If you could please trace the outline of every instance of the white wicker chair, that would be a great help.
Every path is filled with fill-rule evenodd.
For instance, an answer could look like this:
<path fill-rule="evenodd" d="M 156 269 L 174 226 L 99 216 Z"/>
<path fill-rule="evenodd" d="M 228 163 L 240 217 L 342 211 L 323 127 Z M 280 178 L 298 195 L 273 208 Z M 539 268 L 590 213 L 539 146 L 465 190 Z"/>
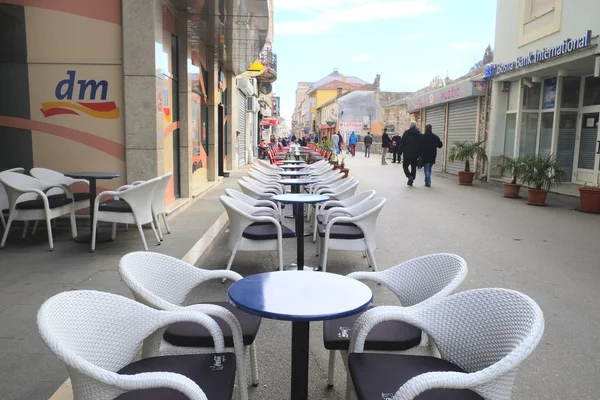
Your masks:
<path fill-rule="evenodd" d="M 49 184 L 21 173 L 4 171 L 0 173 L 0 182 L 5 188 L 9 204 L 9 214 L 2 240 L 0 244 L 0 249 L 4 248 L 12 222 L 18 220 L 26 222 L 23 232 L 23 239 L 26 234 L 29 221 L 45 220 L 47 225 L 49 249 L 53 252 L 54 248 L 51 220 L 64 215 L 70 215 L 72 237 L 77 238 L 75 211 L 73 204 L 73 194 L 69 187 L 63 185 Z M 45 193 L 55 187 L 61 188 L 66 193 L 66 197 L 50 198 Z"/>
<path fill-rule="evenodd" d="M 4 217 L 4 212 L 8 212 L 9 208 L 9 203 L 7 193 L 0 181 L 0 222 L 4 230 L 6 227 L 6 221 Z M 24 168 L 14 168 L 2 171 L 3 172 L 7 172 L 24 173 Z"/>
<path fill-rule="evenodd" d="M 424 256 L 409 260 L 380 272 L 358 272 L 350 273 L 347 277 L 359 280 L 370 281 L 382 285 L 394 293 L 402 306 L 407 309 L 431 303 L 452 293 L 466 278 L 468 270 L 466 261 L 458 255 L 446 253 L 438 253 Z M 418 329 L 402 322 L 390 321 L 378 325 L 367 339 L 365 345 L 366 350 L 382 352 L 403 352 L 410 354 L 437 355 L 437 351 L 432 341 Z M 357 314 L 347 317 L 323 322 L 323 335 L 325 348 L 329 351 L 329 362 L 328 385 L 333 387 L 333 378 L 335 366 L 335 351 L 339 350 L 346 367 L 351 335 L 354 331 L 353 326 L 361 314 Z"/>
<path fill-rule="evenodd" d="M 320 256 L 320 268 L 325 272 L 327 267 L 328 249 L 337 250 L 366 252 L 369 265 L 374 271 L 378 271 L 374 253 L 377 247 L 376 242 L 376 224 L 378 216 L 386 202 L 385 198 L 379 197 L 345 208 L 334 207 L 323 214 L 323 223 L 319 224 L 317 228 L 319 237 L 317 246 Z"/>
<path fill-rule="evenodd" d="M 71 186 L 78 183 L 84 184 L 89 186 L 89 182 L 84 179 L 76 179 L 68 177 L 61 173 L 50 169 L 42 168 L 32 168 L 30 171 L 30 175 L 39 180 L 48 184 L 56 185 Z M 89 200 L 90 195 L 89 191 L 82 193 L 73 193 L 74 197 L 74 206 L 76 211 L 81 209 L 88 208 L 90 203 Z M 48 198 L 55 197 L 65 197 L 66 193 L 60 188 L 52 188 L 47 193 Z"/>
<path fill-rule="evenodd" d="M 375 197 L 376 191 L 366 191 L 341 200 L 329 200 L 321 204 L 317 204 L 315 207 L 314 212 L 315 215 L 313 223 L 313 243 L 315 243 L 317 238 L 317 230 L 319 219 L 322 220 L 324 210 L 327 210 L 336 207 L 346 208 L 363 202 L 371 199 Z"/>
<path fill-rule="evenodd" d="M 142 226 L 149 223 L 159 246 L 161 243 L 160 238 L 153 222 L 154 218 L 152 210 L 152 206 L 155 190 L 162 177 L 158 177 L 136 185 L 131 185 L 123 190 L 111 191 L 104 191 L 97 195 L 94 204 L 94 216 L 92 234 L 91 252 L 94 252 L 96 247 L 96 239 L 97 225 L 99 221 L 108 222 L 112 222 L 112 239 L 116 239 L 116 227 L 117 223 L 128 224 L 135 224 L 138 228 L 145 250 L 148 250 L 148 248 Z M 101 202 L 102 199 L 107 196 L 114 196 L 114 199 Z"/>
<path fill-rule="evenodd" d="M 133 293 L 137 301 L 154 308 L 169 311 L 197 310 L 215 318 L 224 334 L 226 351 L 234 351 L 234 342 L 238 338 L 243 338 L 243 342 L 235 346 L 245 348 L 250 356 L 253 386 L 258 386 L 258 368 L 255 339 L 261 323 L 261 318 L 246 313 L 236 308 L 228 302 L 201 303 L 189 298 L 191 292 L 201 284 L 209 280 L 226 278 L 235 281 L 242 279 L 242 276 L 233 271 L 201 269 L 175 258 L 161 254 L 149 252 L 135 252 L 126 255 L 119 261 L 119 272 L 123 281 Z M 194 324 L 180 323 L 167 327 L 161 346 L 161 354 L 192 354 L 212 352 L 212 340 L 208 331 Z M 243 400 L 248 398 L 246 381 L 244 353 L 237 354 L 238 376 Z M 236 336 L 231 333 L 238 330 Z M 184 305 L 185 301 L 192 305 Z M 224 319 L 220 319 L 224 315 L 228 316 Z"/>
<path fill-rule="evenodd" d="M 238 180 L 237 182 L 241 189 L 243 193 L 249 196 L 258 200 L 269 200 L 275 195 L 284 193 L 282 189 L 278 190 L 254 184 L 254 183 L 243 180 Z"/>
<path fill-rule="evenodd" d="M 229 218 L 230 228 L 228 246 L 232 253 L 225 269 L 230 270 L 234 259 L 238 251 L 277 251 L 278 255 L 278 266 L 279 270 L 283 270 L 283 238 L 295 238 L 294 232 L 279 222 L 279 213 L 271 208 L 265 207 L 253 207 L 239 200 L 226 196 L 221 196 L 220 200 L 225 208 Z M 272 212 L 273 216 L 257 216 L 258 212 Z"/>
<path fill-rule="evenodd" d="M 350 345 L 351 353 L 348 361 L 351 378 L 359 399 L 371 398 L 366 393 L 389 393 L 393 400 L 413 400 L 421 393 L 438 388 L 437 399 L 462 399 L 509 400 L 519 366 L 533 351 L 543 336 L 544 326 L 543 312 L 530 297 L 516 291 L 505 289 L 487 288 L 461 292 L 430 303 L 408 309 L 390 306 L 377 307 L 364 313 L 356 322 Z M 373 327 L 384 321 L 402 321 L 422 329 L 435 343 L 441 355 L 441 359 L 432 357 L 363 353 L 365 339 Z M 351 389 L 347 395 L 348 400 L 356 397 Z M 364 370 L 369 370 L 368 383 L 364 378 Z"/>
<path fill-rule="evenodd" d="M 313 189 L 313 193 L 317 194 L 326 195 L 332 200 L 343 200 L 353 196 L 358 188 L 359 181 L 352 177 L 351 177 L 335 183 L 330 186 L 321 186 L 321 184 L 317 190 Z M 309 206 L 309 212 L 307 215 L 307 222 L 313 219 L 313 215 L 315 214 L 316 204 Z"/>
<path fill-rule="evenodd" d="M 225 194 L 230 197 L 235 198 L 253 207 L 267 207 L 276 210 L 279 214 L 278 218 L 281 223 L 282 219 L 282 209 L 279 204 L 270 200 L 258 200 L 234 189 L 229 188 L 225 189 Z M 254 215 L 263 215 L 270 216 L 274 215 L 270 212 L 259 212 Z"/>
<path fill-rule="evenodd" d="M 274 191 L 278 191 L 283 192 L 284 188 L 283 186 L 275 182 L 269 182 L 261 181 L 257 179 L 247 176 L 245 176 L 240 179 L 243 181 L 265 189 L 270 189 Z"/>
<path fill-rule="evenodd" d="M 37 324 L 42 339 L 54 354 L 67 365 L 75 400 L 116 400 L 136 398 L 158 398 L 166 400 L 180 397 L 180 393 L 193 400 L 204 400 L 229 397 L 233 390 L 236 364 L 234 354 L 224 352 L 224 338 L 218 324 L 206 314 L 196 311 L 159 311 L 122 296 L 95 291 L 69 291 L 53 296 L 42 305 L 37 315 Z M 214 353 L 209 355 L 197 355 L 157 357 L 160 340 L 156 333 L 169 325 L 178 322 L 193 322 L 203 326 L 211 333 L 214 343 Z M 142 360 L 134 362 L 137 352 L 143 347 Z M 185 364 L 188 377 L 180 372 Z M 142 393 L 127 393 L 144 389 Z M 242 348 L 235 349 L 243 352 Z"/>

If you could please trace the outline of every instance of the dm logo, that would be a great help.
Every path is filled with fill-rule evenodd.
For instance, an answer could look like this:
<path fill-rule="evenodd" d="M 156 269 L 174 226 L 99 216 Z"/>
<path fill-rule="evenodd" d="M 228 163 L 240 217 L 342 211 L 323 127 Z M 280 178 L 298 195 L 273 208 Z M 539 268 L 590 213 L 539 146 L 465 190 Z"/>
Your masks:
<path fill-rule="evenodd" d="M 41 111 L 46 118 L 58 115 L 78 115 L 86 114 L 95 118 L 114 119 L 119 118 L 119 110 L 114 101 L 106 101 L 108 92 L 108 82 L 105 80 L 76 80 L 76 70 L 68 70 L 67 73 L 68 78 L 60 81 L 55 88 L 55 95 L 56 101 L 43 102 Z"/>

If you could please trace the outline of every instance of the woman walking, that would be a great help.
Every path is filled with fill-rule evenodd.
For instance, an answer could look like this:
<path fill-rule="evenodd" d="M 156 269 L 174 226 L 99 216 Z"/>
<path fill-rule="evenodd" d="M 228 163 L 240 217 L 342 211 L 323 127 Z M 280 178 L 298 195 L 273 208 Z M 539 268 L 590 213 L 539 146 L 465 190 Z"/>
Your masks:
<path fill-rule="evenodd" d="M 387 132 L 387 128 L 384 128 L 384 130 L 382 136 L 382 153 L 381 164 L 384 165 L 388 165 L 386 161 L 386 155 L 391 143 L 391 139 L 388 134 Z"/>

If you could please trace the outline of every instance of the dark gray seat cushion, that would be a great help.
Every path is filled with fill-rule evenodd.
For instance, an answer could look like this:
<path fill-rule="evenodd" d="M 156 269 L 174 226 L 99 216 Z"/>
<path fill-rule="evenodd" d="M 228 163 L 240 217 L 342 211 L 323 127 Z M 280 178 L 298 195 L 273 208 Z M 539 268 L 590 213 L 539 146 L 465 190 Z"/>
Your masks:
<path fill-rule="evenodd" d="M 372 351 L 404 351 L 419 345 L 421 338 L 421 329 L 400 321 L 387 321 L 377 325 L 370 331 L 365 344 L 365 350 Z M 329 350 L 349 350 L 351 328 L 362 313 L 338 319 L 323 321 L 323 335 L 325 348 Z"/>
<path fill-rule="evenodd" d="M 170 325 L 164 334 L 164 339 L 172 345 L 183 347 L 214 347 L 214 343 L 212 337 L 206 328 L 198 324 L 190 322 L 181 322 Z M 253 343 L 260 327 L 261 322 L 261 318 L 247 313 L 238 309 L 228 302 L 209 303 L 224 307 L 233 313 L 241 325 L 244 345 L 249 345 Z M 223 333 L 226 347 L 233 347 L 233 339 L 231 330 L 229 325 L 219 318 L 214 317 L 215 321 L 217 322 Z"/>
<path fill-rule="evenodd" d="M 17 203 L 16 208 L 22 210 L 44 210 L 44 204 L 42 199 L 36 199 L 32 200 L 24 201 Z M 52 209 L 73 203 L 72 199 L 69 199 L 65 197 L 63 198 L 48 198 L 49 208 Z"/>
<path fill-rule="evenodd" d="M 454 364 L 435 357 L 372 353 L 351 353 L 348 358 L 350 374 L 359 400 L 374 400 L 391 399 L 400 387 L 414 377 L 429 372 L 445 371 L 452 372 L 466 372 Z M 417 396 L 414 400 L 483 400 L 483 398 L 474 392 L 469 390 L 443 389 L 431 389 Z"/>
<path fill-rule="evenodd" d="M 98 210 L 100 211 L 104 211 L 122 213 L 132 213 L 132 210 L 130 206 L 126 201 L 122 200 L 109 200 L 100 204 Z"/>
<path fill-rule="evenodd" d="M 364 238 L 364 233 L 359 227 L 354 224 L 334 224 L 331 228 L 329 237 L 332 239 L 348 239 L 346 240 L 360 239 Z M 318 224 L 318 233 L 320 237 L 325 237 L 326 225 L 322 224 Z"/>
<path fill-rule="evenodd" d="M 242 235 L 244 237 L 251 240 L 277 240 L 277 231 L 275 225 L 271 224 L 267 225 L 252 225 L 246 228 Z M 290 229 L 283 225 L 280 225 L 282 230 L 282 238 L 291 238 L 295 237 L 294 232 Z"/>
<path fill-rule="evenodd" d="M 90 195 L 90 193 L 73 193 L 75 202 L 84 201 L 89 201 Z M 66 194 L 62 193 L 64 194 L 59 194 L 48 196 L 50 198 L 66 198 Z"/>
<path fill-rule="evenodd" d="M 236 371 L 235 355 L 231 353 L 222 353 L 220 354 L 207 354 L 172 356 L 164 356 L 147 358 L 130 364 L 118 371 L 119 374 L 132 375 L 147 372 L 171 372 L 183 375 L 194 381 L 204 392 L 208 399 L 215 399 L 232 400 Z M 188 400 L 187 396 L 176 390 L 164 388 L 130 391 L 119 396 L 114 400 Z"/>

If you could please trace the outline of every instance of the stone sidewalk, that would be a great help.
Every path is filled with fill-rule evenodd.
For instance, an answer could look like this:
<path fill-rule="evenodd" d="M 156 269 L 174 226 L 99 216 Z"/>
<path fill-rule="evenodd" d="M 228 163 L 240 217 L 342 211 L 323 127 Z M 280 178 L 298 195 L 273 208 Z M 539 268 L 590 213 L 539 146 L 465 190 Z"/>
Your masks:
<path fill-rule="evenodd" d="M 70 238 L 70 229 L 65 221 L 60 221 L 54 231 L 55 251 L 48 252 L 46 230 L 42 226 L 34 236 L 21 241 L 21 226 L 12 228 L 4 250 L 0 250 L 0 399 L 5 400 L 47 400 L 68 377 L 64 365 L 47 348 L 39 337 L 36 322 L 36 315 L 40 306 L 46 299 L 59 292 L 78 289 L 92 289 L 106 291 L 131 297 L 131 293 L 120 280 L 117 270 L 118 260 L 127 252 L 144 250 L 136 227 L 126 232 L 119 226 L 115 242 L 99 243 L 95 253 L 89 253 L 89 245 L 75 243 Z M 213 244 L 215 238 L 227 225 L 228 219 L 218 198 L 227 187 L 237 187 L 236 180 L 243 175 L 243 170 L 216 184 L 185 209 L 177 212 L 169 220 L 172 234 L 167 235 L 163 228 L 164 242 L 158 247 L 150 228 L 144 230 L 149 250 L 166 254 L 195 263 L 204 251 Z M 90 228 L 86 220 L 78 220 L 78 232 L 83 233 Z M 109 228 L 102 228 L 103 235 L 110 235 Z"/>

